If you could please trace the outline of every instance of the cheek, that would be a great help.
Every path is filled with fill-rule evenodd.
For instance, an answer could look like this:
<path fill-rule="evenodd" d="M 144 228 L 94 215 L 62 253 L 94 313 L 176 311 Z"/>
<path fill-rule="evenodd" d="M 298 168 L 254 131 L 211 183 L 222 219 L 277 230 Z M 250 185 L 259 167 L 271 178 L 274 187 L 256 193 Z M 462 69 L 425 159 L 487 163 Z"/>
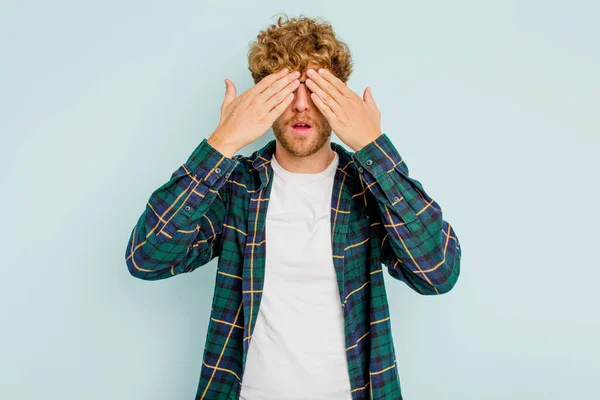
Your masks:
<path fill-rule="evenodd" d="M 278 126 L 285 126 L 287 120 L 288 122 L 293 116 L 291 112 L 292 107 L 290 104 L 284 111 L 274 122 L 273 125 Z"/>

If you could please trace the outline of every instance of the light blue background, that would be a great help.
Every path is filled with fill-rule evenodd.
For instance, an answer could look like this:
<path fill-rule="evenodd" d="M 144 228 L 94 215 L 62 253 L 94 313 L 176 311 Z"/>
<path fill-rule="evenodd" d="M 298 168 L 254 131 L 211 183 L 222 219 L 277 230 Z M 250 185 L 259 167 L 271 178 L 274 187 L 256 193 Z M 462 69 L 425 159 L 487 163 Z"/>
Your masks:
<path fill-rule="evenodd" d="M 597 1 L 472 1 L 304 2 L 136 1 L 88 2 L 59 0 L 52 2 L 13 1 L 2 5 L 0 15 L 0 92 L 2 251 L 0 358 L 0 399 L 192 399 L 196 391 L 211 303 L 216 263 L 212 262 L 193 273 L 154 283 L 132 278 L 127 271 L 124 254 L 129 235 L 148 198 L 216 127 L 224 94 L 224 78 L 232 79 L 240 93 L 252 86 L 246 58 L 249 43 L 281 13 L 326 18 L 354 53 L 355 71 L 347 84 L 359 94 L 369 85 L 382 114 L 382 124 L 415 177 L 442 207 L 445 219 L 454 226 L 463 247 L 461 277 L 451 293 L 435 297 L 420 296 L 386 274 L 400 378 L 405 399 L 596 399 L 599 358 L 598 284 L 600 280 L 598 188 L 600 61 Z M 271 130 L 261 140 L 242 150 L 245 155 L 273 138 Z"/>

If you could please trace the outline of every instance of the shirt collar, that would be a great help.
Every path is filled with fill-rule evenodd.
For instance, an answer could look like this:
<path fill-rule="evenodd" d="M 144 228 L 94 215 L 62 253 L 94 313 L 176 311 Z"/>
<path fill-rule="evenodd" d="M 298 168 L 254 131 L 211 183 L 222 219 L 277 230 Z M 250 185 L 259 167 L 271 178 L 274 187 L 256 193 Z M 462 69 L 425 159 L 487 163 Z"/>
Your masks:
<path fill-rule="evenodd" d="M 261 182 L 261 188 L 268 184 L 272 175 L 272 170 L 271 161 L 276 148 L 276 140 L 272 140 L 263 147 L 252 154 L 252 168 L 260 174 Z M 339 161 L 338 170 L 352 178 L 356 177 L 358 173 L 357 168 L 352 157 L 352 154 L 339 144 L 334 142 L 330 142 L 331 148 L 339 154 Z"/>

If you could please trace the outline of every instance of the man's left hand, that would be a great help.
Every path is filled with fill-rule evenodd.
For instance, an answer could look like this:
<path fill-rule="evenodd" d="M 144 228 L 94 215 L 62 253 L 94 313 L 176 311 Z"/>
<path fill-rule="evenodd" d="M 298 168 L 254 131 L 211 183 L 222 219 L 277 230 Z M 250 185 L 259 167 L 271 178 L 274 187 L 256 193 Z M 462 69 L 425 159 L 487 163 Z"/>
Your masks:
<path fill-rule="evenodd" d="M 379 137 L 382 133 L 380 126 L 381 114 L 375 103 L 371 93 L 370 88 L 366 88 L 362 98 L 356 93 L 349 89 L 346 84 L 326 69 L 321 68 L 318 73 L 310 68 L 307 72 L 308 78 L 305 83 L 312 92 L 311 97 L 315 104 L 328 121 L 332 129 L 343 142 L 356 152 Z"/>

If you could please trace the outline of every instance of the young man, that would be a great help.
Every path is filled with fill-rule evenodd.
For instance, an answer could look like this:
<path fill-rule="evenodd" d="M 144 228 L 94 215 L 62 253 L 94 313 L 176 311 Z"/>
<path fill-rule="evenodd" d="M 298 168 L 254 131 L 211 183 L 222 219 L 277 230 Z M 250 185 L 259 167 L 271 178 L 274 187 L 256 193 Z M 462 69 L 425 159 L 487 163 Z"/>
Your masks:
<path fill-rule="evenodd" d="M 389 138 L 380 129 L 380 113 L 368 88 L 361 97 L 345 86 L 352 69 L 350 54 L 345 44 L 337 40 L 330 25 L 306 18 L 292 19 L 261 32 L 249 53 L 249 67 L 256 85 L 238 97 L 233 83 L 228 80 L 219 124 L 214 132 L 197 147 L 170 180 L 153 192 L 132 233 L 126 249 L 126 263 L 133 277 L 155 281 L 193 270 L 218 257 L 214 297 L 196 399 L 326 399 L 330 400 L 371 399 L 402 399 L 382 268 L 420 294 L 429 295 L 447 293 L 458 279 L 461 250 L 455 231 L 443 220 L 441 206 L 428 196 L 419 182 L 408 176 L 408 168 Z M 260 137 L 272 126 L 276 139 L 247 157 L 235 153 Z M 353 152 L 329 140 L 332 130 Z"/>

